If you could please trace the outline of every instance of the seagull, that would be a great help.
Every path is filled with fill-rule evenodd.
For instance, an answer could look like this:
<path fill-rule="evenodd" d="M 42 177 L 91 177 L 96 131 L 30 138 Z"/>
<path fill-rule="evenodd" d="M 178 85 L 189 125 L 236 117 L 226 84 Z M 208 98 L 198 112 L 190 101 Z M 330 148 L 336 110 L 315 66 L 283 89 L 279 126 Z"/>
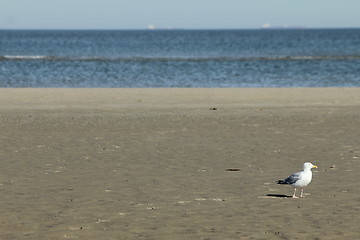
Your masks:
<path fill-rule="evenodd" d="M 317 168 L 318 167 L 309 162 L 305 162 L 303 166 L 303 170 L 300 172 L 295 173 L 291 175 L 283 180 L 278 180 L 277 183 L 280 184 L 287 184 L 293 186 L 295 189 L 292 198 L 299 198 L 295 195 L 296 193 L 296 188 L 299 187 L 301 188 L 301 192 L 300 197 L 304 197 L 303 188 L 306 186 L 311 182 L 312 178 L 312 173 L 311 169 L 313 168 Z"/>

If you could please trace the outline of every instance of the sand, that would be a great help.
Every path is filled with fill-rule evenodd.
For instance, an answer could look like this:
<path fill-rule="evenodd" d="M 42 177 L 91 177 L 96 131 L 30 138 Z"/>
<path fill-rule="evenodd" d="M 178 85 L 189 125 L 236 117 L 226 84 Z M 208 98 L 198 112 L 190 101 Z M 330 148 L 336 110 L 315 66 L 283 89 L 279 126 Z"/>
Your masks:
<path fill-rule="evenodd" d="M 356 88 L 294 89 L 0 89 L 0 239 L 221 239 L 360 239 L 360 179 L 360 89 Z M 298 199 L 289 198 L 293 192 L 292 187 L 275 184 L 277 180 L 299 170 L 306 160 L 318 166 L 313 172 L 313 181 L 305 190 L 306 198 Z"/>

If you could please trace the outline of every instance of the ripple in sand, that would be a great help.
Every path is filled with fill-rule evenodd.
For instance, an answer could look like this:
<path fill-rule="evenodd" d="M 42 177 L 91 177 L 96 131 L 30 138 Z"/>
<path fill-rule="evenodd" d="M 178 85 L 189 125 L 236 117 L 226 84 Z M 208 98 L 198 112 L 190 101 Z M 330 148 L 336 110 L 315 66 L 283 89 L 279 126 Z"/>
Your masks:
<path fill-rule="evenodd" d="M 209 198 L 211 199 L 203 198 L 196 198 L 195 201 L 204 201 L 208 200 L 217 201 L 222 202 L 220 201 L 225 201 L 225 199 L 223 198 Z"/>
<path fill-rule="evenodd" d="M 107 219 L 106 219 L 98 219 L 97 218 L 96 223 L 106 223 L 111 221 Z"/>
<path fill-rule="evenodd" d="M 205 198 L 196 198 L 195 201 L 204 201 L 208 199 Z"/>
<path fill-rule="evenodd" d="M 79 237 L 65 234 L 64 237 L 64 238 L 69 239 L 76 239 Z"/>
<path fill-rule="evenodd" d="M 90 228 L 86 228 L 81 226 L 82 227 L 69 227 L 69 230 L 74 231 L 76 231 L 88 229 Z"/>
<path fill-rule="evenodd" d="M 218 201 L 221 202 L 226 200 L 222 198 L 212 198 L 211 200 L 216 201 Z"/>

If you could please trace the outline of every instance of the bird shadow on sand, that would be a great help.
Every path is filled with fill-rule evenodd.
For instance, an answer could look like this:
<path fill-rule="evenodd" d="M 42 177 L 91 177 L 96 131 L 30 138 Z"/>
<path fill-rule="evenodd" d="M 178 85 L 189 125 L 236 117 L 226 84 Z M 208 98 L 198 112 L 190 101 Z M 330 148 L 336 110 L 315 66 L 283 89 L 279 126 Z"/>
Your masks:
<path fill-rule="evenodd" d="M 292 196 L 281 194 L 266 194 L 267 197 L 276 198 L 292 198 Z"/>

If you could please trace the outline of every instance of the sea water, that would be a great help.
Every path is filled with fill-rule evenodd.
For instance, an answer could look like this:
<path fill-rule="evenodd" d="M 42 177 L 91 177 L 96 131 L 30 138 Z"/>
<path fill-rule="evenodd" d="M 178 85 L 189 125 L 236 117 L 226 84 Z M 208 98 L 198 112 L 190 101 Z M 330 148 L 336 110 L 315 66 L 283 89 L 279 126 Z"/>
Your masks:
<path fill-rule="evenodd" d="M 360 87 L 360 29 L 260 29 L 256 30 L 93 30 L 89 31 L 81 30 L 0 30 L 0 87 L 123 87 L 127 88 L 134 87 L 259 87 Z"/>

